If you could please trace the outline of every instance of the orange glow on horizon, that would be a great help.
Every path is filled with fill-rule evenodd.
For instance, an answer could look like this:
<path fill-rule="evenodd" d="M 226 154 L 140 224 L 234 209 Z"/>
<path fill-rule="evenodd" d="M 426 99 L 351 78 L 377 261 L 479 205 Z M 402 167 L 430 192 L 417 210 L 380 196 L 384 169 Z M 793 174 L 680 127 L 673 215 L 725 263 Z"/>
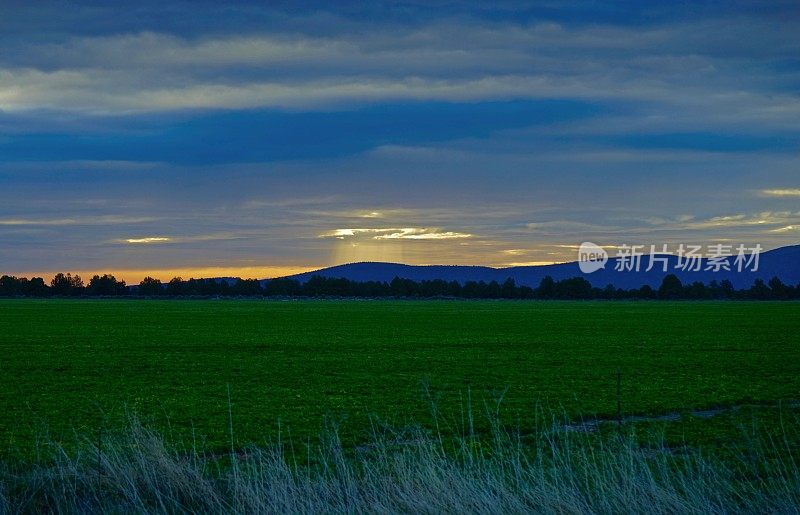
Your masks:
<path fill-rule="evenodd" d="M 187 268 L 139 270 L 135 269 L 77 270 L 49 271 L 10 273 L 4 273 L 0 275 L 14 275 L 20 277 L 42 277 L 48 283 L 59 272 L 75 274 L 79 275 L 86 284 L 93 275 L 112 274 L 117 280 L 123 280 L 129 285 L 136 285 L 144 278 L 149 276 L 166 282 L 175 277 L 180 277 L 184 279 L 195 278 L 240 277 L 244 279 L 266 279 L 286 276 L 316 270 L 324 266 L 305 267 L 301 266 L 255 266 L 253 267 L 199 267 Z"/>

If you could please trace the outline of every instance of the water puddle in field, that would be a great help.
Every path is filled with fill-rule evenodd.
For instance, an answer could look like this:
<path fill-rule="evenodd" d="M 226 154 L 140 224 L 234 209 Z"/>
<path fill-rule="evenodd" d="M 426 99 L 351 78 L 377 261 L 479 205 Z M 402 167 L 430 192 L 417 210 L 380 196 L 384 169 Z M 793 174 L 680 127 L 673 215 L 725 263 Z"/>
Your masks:
<path fill-rule="evenodd" d="M 599 418 L 570 423 L 562 425 L 562 429 L 568 432 L 577 432 L 588 433 L 595 432 L 599 430 L 600 425 L 607 424 L 653 422 L 676 422 L 682 420 L 684 416 L 678 410 L 660 415 L 636 415 L 624 416 L 620 419 L 612 418 Z M 723 407 L 692 410 L 686 411 L 685 414 L 693 417 L 705 419 L 710 419 L 719 415 L 731 412 L 737 411 L 743 408 L 778 408 L 783 407 L 793 409 L 800 408 L 800 401 L 793 401 L 780 404 L 739 404 Z"/>

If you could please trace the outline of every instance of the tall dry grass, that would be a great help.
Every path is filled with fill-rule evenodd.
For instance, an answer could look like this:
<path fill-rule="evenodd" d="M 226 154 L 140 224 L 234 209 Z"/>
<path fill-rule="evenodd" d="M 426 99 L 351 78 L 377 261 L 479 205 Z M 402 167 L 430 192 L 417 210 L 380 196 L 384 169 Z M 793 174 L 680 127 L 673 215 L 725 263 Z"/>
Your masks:
<path fill-rule="evenodd" d="M 288 441 L 236 450 L 220 455 L 169 445 L 160 434 L 133 422 L 126 431 L 105 437 L 100 443 L 87 439 L 77 452 L 54 446 L 54 454 L 42 462 L 5 467 L 0 472 L 0 511 L 9 513 L 532 513 L 800 513 L 800 471 L 783 435 L 758 434 L 746 448 L 730 450 L 727 461 L 705 456 L 701 452 L 671 449 L 664 445 L 642 447 L 632 435 L 572 432 L 560 424 L 524 437 L 495 426 L 491 436 L 482 439 L 468 432 L 453 440 L 420 428 L 394 432 L 375 424 L 369 444 L 345 447 L 333 428 L 312 448 L 297 453 Z"/>

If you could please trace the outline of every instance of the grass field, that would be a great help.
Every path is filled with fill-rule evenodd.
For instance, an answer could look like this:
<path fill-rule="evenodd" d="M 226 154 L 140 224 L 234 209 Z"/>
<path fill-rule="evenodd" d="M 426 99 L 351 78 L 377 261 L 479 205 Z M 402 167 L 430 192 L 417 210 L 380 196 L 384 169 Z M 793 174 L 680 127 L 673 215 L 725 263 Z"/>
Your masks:
<path fill-rule="evenodd" d="M 370 414 L 398 424 L 430 418 L 430 393 L 443 417 L 458 422 L 469 397 L 476 411 L 503 394 L 502 418 L 523 425 L 532 422 L 537 404 L 583 416 L 614 415 L 616 408 L 616 370 L 621 370 L 621 396 L 624 413 L 654 414 L 741 403 L 771 403 L 800 398 L 800 303 L 750 303 L 419 301 L 350 301 L 0 300 L 0 453 L 31 452 L 39 435 L 57 441 L 122 425 L 131 412 L 173 436 L 203 438 L 211 448 L 230 446 L 229 407 L 237 444 L 258 443 L 281 427 L 299 441 L 316 437 L 327 418 L 341 423 L 343 437 L 357 440 L 367 433 Z M 711 438 L 722 431 L 723 418 L 703 424 Z"/>

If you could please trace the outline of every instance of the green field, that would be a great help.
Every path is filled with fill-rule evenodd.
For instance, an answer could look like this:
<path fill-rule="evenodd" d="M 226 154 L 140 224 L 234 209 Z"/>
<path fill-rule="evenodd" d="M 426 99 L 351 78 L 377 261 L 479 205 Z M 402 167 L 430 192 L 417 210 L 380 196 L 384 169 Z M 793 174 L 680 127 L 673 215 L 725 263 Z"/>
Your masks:
<path fill-rule="evenodd" d="M 561 407 L 573 416 L 612 415 L 616 412 L 616 370 L 621 370 L 624 413 L 660 413 L 743 403 L 771 403 L 800 398 L 800 303 L 697 302 L 336 301 L 0 300 L 0 453 L 30 449 L 41 436 L 66 442 L 76 434 L 120 426 L 131 412 L 176 436 L 202 438 L 212 447 L 229 445 L 229 390 L 236 443 L 259 442 L 276 433 L 278 422 L 297 439 L 315 438 L 327 419 L 340 423 L 344 436 L 356 439 L 367 433 L 370 414 L 398 424 L 431 418 L 426 386 L 444 417 L 459 421 L 469 395 L 476 411 L 505 392 L 502 416 L 513 423 L 531 423 L 537 406 Z"/>

